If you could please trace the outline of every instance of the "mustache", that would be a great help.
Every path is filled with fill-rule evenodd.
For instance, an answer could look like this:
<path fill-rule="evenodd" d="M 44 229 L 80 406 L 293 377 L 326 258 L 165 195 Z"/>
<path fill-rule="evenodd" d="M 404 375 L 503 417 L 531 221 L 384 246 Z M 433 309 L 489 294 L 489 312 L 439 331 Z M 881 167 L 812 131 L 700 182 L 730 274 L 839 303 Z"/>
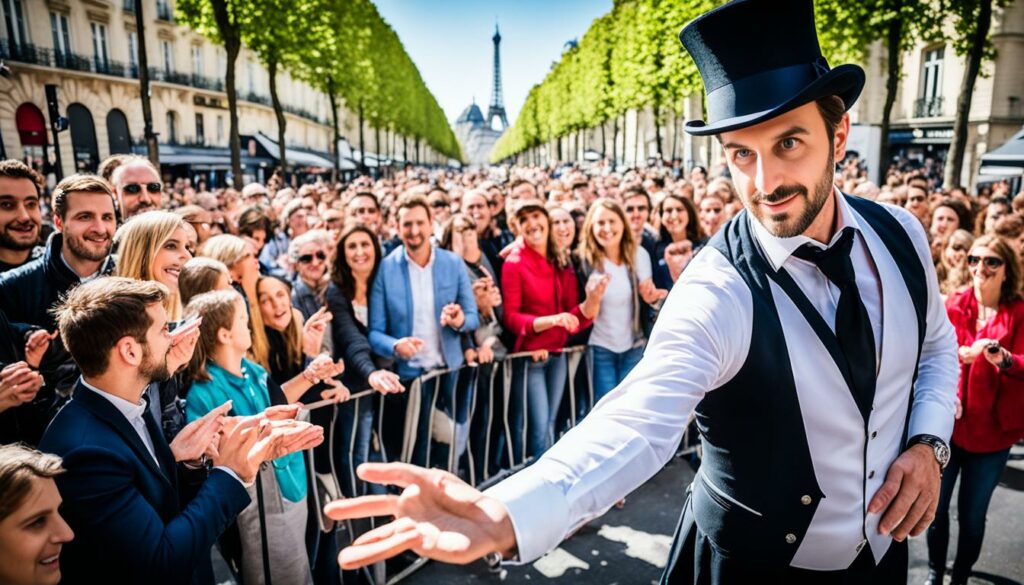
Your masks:
<path fill-rule="evenodd" d="M 805 187 L 798 185 L 785 185 L 777 188 L 769 194 L 759 192 L 755 192 L 751 199 L 754 204 L 764 202 L 769 204 L 773 204 L 783 200 L 795 194 L 799 194 L 805 197 L 808 195 L 808 191 Z"/>

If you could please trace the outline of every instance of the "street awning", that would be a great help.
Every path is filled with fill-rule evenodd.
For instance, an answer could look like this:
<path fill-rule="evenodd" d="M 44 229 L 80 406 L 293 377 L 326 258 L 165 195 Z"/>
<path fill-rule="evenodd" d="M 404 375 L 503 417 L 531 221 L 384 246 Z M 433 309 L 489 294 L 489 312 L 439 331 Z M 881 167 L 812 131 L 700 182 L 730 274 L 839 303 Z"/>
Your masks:
<path fill-rule="evenodd" d="M 230 150 L 223 147 L 187 147 L 163 144 L 158 144 L 158 152 L 161 165 L 187 165 L 193 170 L 199 171 L 206 170 L 231 170 Z M 266 165 L 270 160 L 248 156 L 243 152 L 241 158 L 242 167 L 257 167 L 262 164 Z M 146 155 L 145 146 L 137 145 L 132 148 L 135 154 Z"/>
<path fill-rule="evenodd" d="M 1015 168 L 1019 170 L 1011 174 L 1020 175 L 1020 169 L 1024 169 L 1024 128 L 1003 145 L 981 156 L 981 168 L 978 173 L 987 174 L 1009 174 L 1004 170 Z M 998 169 L 1005 172 L 992 172 L 992 169 Z"/>
<path fill-rule="evenodd" d="M 330 169 L 335 166 L 330 160 L 312 152 L 293 149 L 286 146 L 285 151 L 285 157 L 287 162 L 298 167 L 318 167 L 326 169 Z M 259 144 L 273 159 L 280 159 L 280 152 L 276 142 L 260 132 L 253 136 Z"/>

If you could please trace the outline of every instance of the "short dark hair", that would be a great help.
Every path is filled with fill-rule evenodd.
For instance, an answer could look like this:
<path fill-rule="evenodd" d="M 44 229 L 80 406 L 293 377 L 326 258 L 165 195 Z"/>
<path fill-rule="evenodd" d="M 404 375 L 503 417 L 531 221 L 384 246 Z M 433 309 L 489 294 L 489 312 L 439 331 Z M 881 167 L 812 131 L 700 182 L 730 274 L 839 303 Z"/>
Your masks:
<path fill-rule="evenodd" d="M 123 154 L 115 154 L 103 160 L 97 168 L 97 174 L 102 177 L 107 181 L 112 184 L 112 177 L 114 172 L 119 166 L 125 162 L 126 158 L 131 155 Z"/>
<path fill-rule="evenodd" d="M 272 235 L 272 229 L 270 220 L 265 210 L 260 206 L 250 206 L 243 210 L 240 214 L 237 221 L 239 235 L 250 236 L 256 231 L 261 229 L 264 230 L 268 238 Z"/>
<path fill-rule="evenodd" d="M 120 339 L 128 335 L 145 345 L 147 331 L 152 325 L 152 320 L 147 312 L 147 306 L 164 302 L 170 291 L 157 281 L 142 281 L 121 277 L 103 277 L 74 288 L 53 311 L 58 323 L 61 339 L 84 376 L 104 375 L 109 366 L 109 354 Z"/>
<path fill-rule="evenodd" d="M 825 123 L 826 132 L 828 136 L 830 147 L 834 142 L 835 132 L 842 120 L 847 108 L 842 99 L 836 95 L 831 95 L 816 100 L 817 108 Z"/>
<path fill-rule="evenodd" d="M 508 189 L 509 194 L 518 187 L 523 184 L 527 184 L 533 188 L 536 193 L 538 190 L 535 184 L 525 179 L 521 178 L 517 178 L 512 180 L 509 184 Z"/>
<path fill-rule="evenodd" d="M 71 193 L 106 194 L 116 209 L 113 194 L 107 181 L 97 175 L 75 174 L 64 178 L 53 190 L 53 211 L 55 216 L 65 220 L 68 207 L 68 198 Z"/>
<path fill-rule="evenodd" d="M 641 196 L 645 198 L 650 208 L 652 204 L 650 196 L 644 188 L 640 185 L 634 184 L 624 189 L 621 193 L 621 198 L 623 203 L 629 198 Z"/>
<path fill-rule="evenodd" d="M 14 179 L 27 179 L 33 182 L 36 189 L 37 196 L 41 194 L 41 188 L 43 184 L 42 177 L 30 167 L 19 160 L 13 159 L 0 160 L 0 177 Z"/>
<path fill-rule="evenodd" d="M 367 197 L 373 200 L 374 203 L 378 210 L 381 208 L 380 202 L 377 196 L 373 192 L 364 190 L 360 190 L 355 192 L 346 199 L 345 204 L 346 208 L 350 204 L 353 199 L 360 197 Z"/>
<path fill-rule="evenodd" d="M 411 209 L 415 207 L 421 207 L 426 211 L 428 218 L 432 219 L 433 215 L 432 211 L 425 197 L 418 194 L 410 194 L 402 197 L 398 202 L 396 209 L 396 217 L 405 209 Z"/>

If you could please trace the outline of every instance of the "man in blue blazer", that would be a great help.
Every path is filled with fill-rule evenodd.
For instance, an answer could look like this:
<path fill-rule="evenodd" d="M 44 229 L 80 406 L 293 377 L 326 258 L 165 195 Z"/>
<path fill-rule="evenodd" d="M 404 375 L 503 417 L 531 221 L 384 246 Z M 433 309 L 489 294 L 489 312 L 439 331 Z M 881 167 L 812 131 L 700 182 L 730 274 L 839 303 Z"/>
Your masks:
<path fill-rule="evenodd" d="M 179 489 L 179 469 L 173 454 L 144 401 L 143 393 L 150 381 L 163 379 L 189 361 L 199 333 L 198 327 L 178 335 L 170 335 L 163 303 L 168 290 L 159 283 L 111 277 L 99 279 L 73 289 L 58 311 L 59 331 L 82 374 L 71 401 L 57 414 L 44 435 L 39 449 L 62 456 L 66 472 L 56 479 L 63 501 L 62 514 L 74 531 L 77 538 L 63 548 L 63 583 L 191 583 L 213 575 L 209 571 L 211 545 L 251 500 L 246 491 L 262 462 L 281 454 L 282 439 L 267 435 L 267 427 L 254 419 L 226 418 L 216 449 L 215 466 L 189 503 L 182 507 Z"/>
<path fill-rule="evenodd" d="M 397 372 L 402 378 L 411 379 L 433 369 L 457 369 L 464 363 L 461 335 L 479 327 L 479 317 L 470 280 L 461 257 L 431 244 L 432 212 L 426 200 L 419 196 L 404 197 L 399 203 L 398 213 L 399 235 L 403 243 L 382 261 L 373 284 L 369 301 L 369 340 L 374 353 L 397 361 Z M 437 401 L 439 407 L 461 424 L 468 416 L 469 391 L 455 399 L 456 375 L 440 377 L 440 394 Z M 438 384 L 438 377 L 424 385 L 413 459 L 425 463 L 427 454 L 427 431 L 434 389 Z M 455 441 L 460 453 L 462 440 L 457 436 Z"/>

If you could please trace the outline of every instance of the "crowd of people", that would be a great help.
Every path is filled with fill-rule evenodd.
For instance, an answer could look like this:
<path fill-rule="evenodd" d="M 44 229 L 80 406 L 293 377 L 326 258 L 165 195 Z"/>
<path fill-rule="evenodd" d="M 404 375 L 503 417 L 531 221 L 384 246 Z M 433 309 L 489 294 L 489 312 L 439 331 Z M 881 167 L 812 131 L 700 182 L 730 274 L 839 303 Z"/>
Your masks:
<path fill-rule="evenodd" d="M 637 363 L 663 301 L 696 252 L 744 207 L 724 169 L 657 167 L 617 172 L 607 166 L 515 167 L 463 172 L 407 168 L 383 178 L 289 186 L 280 174 L 237 190 L 166 179 L 145 157 L 121 154 L 103 161 L 95 175 L 70 175 L 47 192 L 39 176 L 17 160 L 0 161 L 0 444 L 0 535 L 6 553 L 0 563 L 0 582 L 206 582 L 212 582 L 211 547 L 216 547 L 245 583 L 337 583 L 335 531 L 321 513 L 324 494 L 351 497 L 368 492 L 353 470 L 364 461 L 405 459 L 465 475 L 467 467 L 510 467 L 540 456 L 566 427 L 620 383 Z M 960 414 L 936 520 L 927 533 L 932 569 L 945 571 L 952 489 L 959 476 L 959 538 L 953 580 L 967 576 L 980 553 L 986 509 L 1012 445 L 1024 436 L 1024 337 L 1015 337 L 1023 311 L 1020 256 L 1024 250 L 1024 201 L 1001 184 L 972 195 L 962 188 L 939 189 L 928 173 L 893 168 L 880 186 L 868 182 L 858 161 L 852 157 L 837 167 L 836 184 L 845 192 L 907 208 L 928 230 L 941 289 L 961 347 Z M 469 453 L 478 392 L 463 367 L 506 368 L 510 391 L 494 414 L 507 422 L 487 454 Z M 574 376 L 565 349 L 586 346 L 588 399 L 568 409 L 567 387 Z M 413 437 L 405 437 L 408 408 L 419 408 Z M 366 388 L 382 396 L 379 400 L 349 399 Z"/>

